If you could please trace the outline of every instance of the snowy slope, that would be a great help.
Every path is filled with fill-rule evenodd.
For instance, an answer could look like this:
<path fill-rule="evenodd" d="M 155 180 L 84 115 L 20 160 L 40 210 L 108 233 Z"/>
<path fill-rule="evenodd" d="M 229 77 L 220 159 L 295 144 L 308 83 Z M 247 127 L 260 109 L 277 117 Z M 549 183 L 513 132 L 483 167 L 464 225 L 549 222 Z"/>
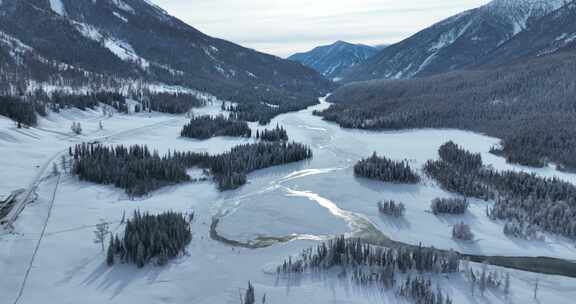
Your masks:
<path fill-rule="evenodd" d="M 265 94 L 293 98 L 314 98 L 324 94 L 331 86 L 330 82 L 313 70 L 293 62 L 245 48 L 227 41 L 211 37 L 170 15 L 155 5 L 143 0 L 25 0 L 4 0 L 0 6 L 0 31 L 17 39 L 34 50 L 35 54 L 53 61 L 65 63 L 72 67 L 113 79 L 141 79 L 146 81 L 180 85 L 220 95 L 223 99 L 237 95 L 241 98 L 259 96 Z M 19 63 L 18 69 L 28 73 L 17 73 L 18 78 L 31 77 L 37 81 L 51 81 L 50 77 L 92 84 L 94 80 L 85 75 L 46 72 L 45 67 L 24 61 Z M 0 66 L 13 64 L 0 55 Z M 29 79 L 10 80 L 24 82 Z"/>
<path fill-rule="evenodd" d="M 416 76 L 424 76 L 474 66 L 483 61 L 491 52 L 511 39 L 542 17 L 562 6 L 565 0 L 495 0 L 483 6 L 464 12 L 433 25 L 419 32 L 405 40 L 387 48 L 361 65 L 351 69 L 344 74 L 344 80 L 349 81 L 388 78 L 410 78 Z"/>
<path fill-rule="evenodd" d="M 313 68 L 329 79 L 339 78 L 344 70 L 362 63 L 377 53 L 379 49 L 370 46 L 359 44 L 352 44 L 342 41 L 338 41 L 333 44 L 324 46 L 317 47 L 310 51 L 302 53 L 298 53 L 291 56 L 287 59 L 299 62 L 306 66 Z"/>

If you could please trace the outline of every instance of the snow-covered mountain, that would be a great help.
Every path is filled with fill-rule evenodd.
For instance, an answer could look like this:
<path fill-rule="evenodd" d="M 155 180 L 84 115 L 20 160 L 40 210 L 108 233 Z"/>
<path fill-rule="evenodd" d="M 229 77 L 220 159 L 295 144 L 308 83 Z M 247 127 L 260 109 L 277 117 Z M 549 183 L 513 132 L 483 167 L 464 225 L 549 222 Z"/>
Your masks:
<path fill-rule="evenodd" d="M 486 56 L 528 28 L 544 16 L 565 5 L 565 0 L 494 0 L 486 5 L 458 14 L 421 31 L 401 42 L 388 47 L 361 65 L 350 69 L 344 73 L 344 80 L 349 81 L 386 78 L 407 78 L 430 75 L 448 71 L 470 67 L 486 60 Z"/>
<path fill-rule="evenodd" d="M 539 20 L 491 53 L 482 64 L 489 66 L 495 66 L 510 62 L 521 60 L 530 57 L 539 57 L 558 52 L 576 49 L 576 1 L 572 1 L 563 7 L 539 19 Z"/>
<path fill-rule="evenodd" d="M 374 47 L 361 44 L 353 44 L 342 41 L 338 41 L 330 45 L 320 46 L 315 48 L 307 52 L 294 54 L 287 59 L 299 62 L 306 66 L 311 67 L 326 77 L 332 79 L 338 79 L 343 71 L 348 68 L 358 65 L 378 53 L 379 49 Z"/>
<path fill-rule="evenodd" d="M 31 79 L 44 82 L 95 83 L 95 78 L 104 82 L 113 79 L 132 79 L 179 85 L 212 93 L 225 98 L 233 97 L 271 99 L 277 96 L 296 98 L 303 96 L 317 96 L 326 92 L 331 83 L 313 70 L 293 62 L 245 48 L 230 42 L 208 36 L 170 15 L 147 0 L 0 0 L 0 68 L 4 72 L 1 80 L 21 83 Z"/>

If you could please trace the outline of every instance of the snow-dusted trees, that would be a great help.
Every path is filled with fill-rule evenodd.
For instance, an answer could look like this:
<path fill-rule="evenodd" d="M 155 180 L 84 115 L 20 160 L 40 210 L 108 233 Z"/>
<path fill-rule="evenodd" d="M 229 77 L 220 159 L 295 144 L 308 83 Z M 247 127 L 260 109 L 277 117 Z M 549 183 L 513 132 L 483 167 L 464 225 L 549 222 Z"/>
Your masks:
<path fill-rule="evenodd" d="M 380 213 L 386 215 L 396 217 L 401 217 L 403 216 L 405 211 L 405 207 L 403 203 L 399 202 L 396 202 L 392 200 L 386 200 L 388 201 L 384 201 L 378 202 L 378 208 Z"/>
<path fill-rule="evenodd" d="M 278 275 L 297 274 L 309 271 L 317 272 L 339 267 L 343 269 L 343 274 L 350 275 L 351 281 L 361 286 L 377 287 L 379 289 L 391 289 L 396 286 L 398 277 L 405 274 L 418 273 L 413 279 L 409 277 L 400 284 L 396 291 L 398 295 L 412 299 L 417 303 L 436 304 L 442 304 L 451 303 L 450 298 L 437 288 L 433 288 L 431 282 L 419 275 L 423 273 L 453 273 L 459 271 L 460 263 L 459 255 L 452 251 L 447 252 L 421 246 L 393 248 L 393 249 L 370 245 L 362 239 L 347 239 L 342 236 L 312 248 L 305 249 L 297 259 L 290 258 L 277 268 Z"/>
<path fill-rule="evenodd" d="M 77 135 L 83 134 L 82 133 L 82 128 L 80 123 L 78 122 L 73 122 L 71 126 L 71 131 Z"/>
<path fill-rule="evenodd" d="M 394 161 L 387 158 L 378 156 L 375 151 L 372 156 L 368 158 L 360 160 L 354 167 L 354 173 L 358 176 L 382 181 L 396 183 L 407 183 L 411 184 L 418 183 L 420 179 L 418 175 L 411 169 L 407 161 Z"/>
<path fill-rule="evenodd" d="M 290 258 L 277 268 L 277 273 L 299 273 L 309 270 L 329 269 L 333 267 L 353 267 L 370 266 L 386 268 L 390 266 L 392 271 L 397 271 L 404 273 L 413 270 L 424 272 L 451 273 L 459 271 L 459 255 L 454 252 L 446 252 L 431 248 L 419 246 L 409 247 L 403 247 L 396 249 L 390 249 L 371 245 L 361 239 L 347 239 L 343 236 L 337 238 L 321 244 L 314 248 L 310 248 L 303 251 L 298 259 L 294 260 Z"/>
<path fill-rule="evenodd" d="M 142 97 L 143 109 L 145 111 L 154 111 L 175 114 L 185 113 L 194 107 L 200 107 L 206 104 L 204 101 L 197 98 L 195 95 L 182 93 L 158 93 L 148 92 Z"/>
<path fill-rule="evenodd" d="M 436 215 L 441 214 L 464 214 L 466 211 L 469 205 L 468 201 L 466 199 L 458 198 L 434 198 L 431 203 L 431 208 L 432 212 Z"/>
<path fill-rule="evenodd" d="M 481 155 L 468 152 L 453 142 L 449 141 L 441 146 L 438 151 L 440 159 L 453 165 L 461 168 L 467 171 L 480 169 L 483 165 Z"/>
<path fill-rule="evenodd" d="M 199 163 L 205 157 L 201 154 L 185 153 L 169 154 L 161 158 L 156 152 L 152 153 L 146 146 L 133 146 L 127 147 L 120 145 L 113 147 L 109 147 L 101 145 L 80 144 L 75 146 L 73 151 L 74 163 L 71 171 L 82 179 L 101 184 L 112 184 L 125 190 L 130 196 L 139 196 L 167 185 L 187 181 L 191 178 L 186 174 L 186 169 Z"/>
<path fill-rule="evenodd" d="M 109 147 L 101 145 L 81 144 L 68 151 L 74 158 L 72 172 L 78 175 L 80 179 L 103 184 L 112 184 L 125 190 L 131 196 L 138 196 L 143 195 L 167 185 L 189 181 L 190 177 L 186 174 L 186 169 L 197 166 L 208 170 L 218 184 L 220 190 L 234 189 L 246 183 L 246 175 L 253 171 L 273 166 L 304 160 L 312 157 L 312 152 L 308 146 L 297 143 L 275 142 L 276 143 L 261 142 L 253 144 L 240 145 L 225 153 L 214 155 L 209 155 L 205 153 L 183 152 L 172 151 L 162 157 L 156 152 L 151 153 L 146 146 L 121 146 Z"/>
<path fill-rule="evenodd" d="M 226 190 L 238 188 L 246 182 L 246 174 L 256 170 L 283 164 L 295 162 L 311 158 L 313 153 L 308 146 L 298 143 L 276 142 L 273 143 L 263 142 L 252 144 L 247 144 L 238 146 L 225 153 L 208 157 L 204 165 L 214 176 L 221 190 Z"/>
<path fill-rule="evenodd" d="M 274 142 L 275 141 L 286 141 L 289 139 L 286 130 L 282 127 L 278 125 L 275 128 L 270 130 L 266 129 L 262 131 L 261 132 L 257 130 L 256 134 L 256 138 L 259 139 L 266 141 Z"/>
<path fill-rule="evenodd" d="M 452 231 L 452 238 L 456 240 L 470 241 L 474 239 L 474 235 L 469 225 L 468 225 L 463 222 L 461 222 L 454 225 Z"/>
<path fill-rule="evenodd" d="M 26 101 L 20 98 L 4 96 L 0 96 L 0 114 L 9 118 L 15 121 L 20 128 L 23 125 L 34 126 L 37 122 L 37 118 L 34 103 Z"/>
<path fill-rule="evenodd" d="M 223 115 L 215 116 L 206 115 L 192 118 L 188 124 L 184 125 L 181 131 L 181 136 L 198 139 L 206 139 L 217 136 L 224 136 L 247 137 L 251 137 L 251 130 L 246 122 L 224 117 Z"/>
<path fill-rule="evenodd" d="M 434 288 L 431 280 L 421 277 L 417 277 L 413 278 L 409 277 L 402 283 L 397 292 L 402 296 L 403 296 L 412 300 L 418 304 L 453 304 L 452 300 L 449 296 L 444 294 L 440 288 Z"/>
<path fill-rule="evenodd" d="M 140 268 L 152 261 L 160 265 L 166 264 L 168 260 L 174 258 L 183 253 L 186 247 L 192 239 L 190 223 L 193 219 L 193 215 L 189 216 L 179 213 L 171 212 L 167 212 L 157 215 L 145 214 L 135 211 L 132 219 L 127 220 L 125 231 L 122 237 L 116 236 L 109 246 L 107 256 L 107 264 L 112 265 L 117 258 L 124 263 L 131 263 L 135 264 Z"/>
<path fill-rule="evenodd" d="M 429 161 L 424 168 L 427 174 L 436 179 L 444 189 L 461 194 L 468 197 L 474 197 L 484 199 L 495 198 L 495 204 L 487 210 L 487 215 L 492 219 L 504 220 L 508 222 L 504 228 L 507 235 L 531 239 L 538 238 L 536 229 L 559 234 L 571 238 L 576 238 L 576 222 L 572 219 L 576 218 L 576 186 L 556 178 L 545 178 L 523 172 L 505 171 L 499 172 L 489 167 L 481 166 L 481 159 L 478 155 L 472 154 L 450 143 L 448 143 L 441 147 L 441 159 L 437 161 Z"/>

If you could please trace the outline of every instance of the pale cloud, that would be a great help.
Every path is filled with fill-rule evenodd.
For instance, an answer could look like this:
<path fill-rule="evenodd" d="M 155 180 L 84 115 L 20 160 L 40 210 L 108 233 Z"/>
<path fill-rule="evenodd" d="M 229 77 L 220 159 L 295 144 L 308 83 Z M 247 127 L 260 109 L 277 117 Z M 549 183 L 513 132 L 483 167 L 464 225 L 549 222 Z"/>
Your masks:
<path fill-rule="evenodd" d="M 337 40 L 344 40 L 355 43 L 380 44 L 397 42 L 434 23 L 459 12 L 485 4 L 489 0 L 308 0 L 152 0 L 157 4 L 184 21 L 209 35 L 224 39 L 265 52 L 285 57 L 295 52 L 307 50 L 321 44 L 331 43 Z"/>

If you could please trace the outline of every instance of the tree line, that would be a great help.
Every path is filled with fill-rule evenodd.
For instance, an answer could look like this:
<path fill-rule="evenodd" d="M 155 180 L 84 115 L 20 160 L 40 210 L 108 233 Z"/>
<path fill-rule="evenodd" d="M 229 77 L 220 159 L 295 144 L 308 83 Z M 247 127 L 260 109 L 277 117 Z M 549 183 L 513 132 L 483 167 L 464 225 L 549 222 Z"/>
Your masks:
<path fill-rule="evenodd" d="M 576 186 L 556 178 L 545 178 L 524 172 L 504 171 L 500 172 L 486 166 L 477 167 L 478 157 L 466 157 L 462 156 L 470 153 L 459 147 L 447 149 L 454 145 L 448 144 L 440 148 L 453 154 L 460 154 L 461 156 L 447 156 L 445 152 L 439 161 L 429 161 L 425 167 L 425 171 L 432 177 L 437 180 L 444 189 L 470 197 L 474 197 L 482 199 L 495 199 L 495 203 L 487 211 L 487 215 L 494 220 L 502 220 L 508 223 L 505 227 L 505 233 L 530 238 L 536 237 L 535 229 L 558 234 L 574 239 L 576 234 Z M 468 159 L 464 164 L 456 159 Z"/>
<path fill-rule="evenodd" d="M 341 267 L 347 271 L 343 273 L 350 273 L 351 280 L 359 286 L 389 289 L 396 287 L 397 294 L 409 298 L 417 303 L 436 304 L 452 303 L 450 298 L 438 289 L 432 287 L 431 282 L 423 277 L 422 273 L 454 273 L 459 271 L 460 263 L 460 258 L 458 254 L 452 251 L 447 252 L 421 246 L 413 247 L 386 248 L 372 245 L 361 239 L 347 239 L 342 236 L 311 248 L 303 250 L 297 259 L 289 258 L 276 268 L 278 275 L 287 274 L 297 274 L 309 271 L 316 272 L 329 270 L 335 267 Z M 418 272 L 416 278 L 408 277 L 397 286 L 397 276 L 413 272 Z"/>
<path fill-rule="evenodd" d="M 206 102 L 200 99 L 196 96 L 192 94 L 182 93 L 168 93 L 162 92 L 158 93 L 148 92 L 142 97 L 142 111 L 146 111 L 150 112 L 154 111 L 173 114 L 180 114 L 188 112 L 193 108 L 205 106 Z"/>
<path fill-rule="evenodd" d="M 151 262 L 155 262 L 159 265 L 164 265 L 171 259 L 175 258 L 184 253 L 186 246 L 192 241 L 192 235 L 190 225 L 195 215 L 193 214 L 187 216 L 181 213 L 171 212 L 171 211 L 156 215 L 135 211 L 132 219 L 127 220 L 124 234 L 121 236 L 110 237 L 110 243 L 108 247 L 106 260 L 108 265 L 111 266 L 118 262 L 135 264 L 139 269 Z"/>
<path fill-rule="evenodd" d="M 354 174 L 357 176 L 378 180 L 386 182 L 415 184 L 419 182 L 420 180 L 419 176 L 411 169 L 407 161 L 394 161 L 387 158 L 379 156 L 374 152 L 372 156 L 361 160 L 354 165 Z"/>
<path fill-rule="evenodd" d="M 225 153 L 208 157 L 207 163 L 207 167 L 214 176 L 221 190 L 229 190 L 237 188 L 246 182 L 246 175 L 251 172 L 257 170 L 288 163 L 296 162 L 312 158 L 313 154 L 311 149 L 307 146 L 303 144 L 292 142 L 260 142 L 256 143 L 240 145 Z"/>
<path fill-rule="evenodd" d="M 206 139 L 217 136 L 249 137 L 251 137 L 252 132 L 248 125 L 245 121 L 241 121 L 220 115 L 216 116 L 205 115 L 191 118 L 191 120 L 185 125 L 183 127 L 181 131 L 181 136 L 198 139 Z"/>
<path fill-rule="evenodd" d="M 156 151 L 152 152 L 146 146 L 135 145 L 127 147 L 122 145 L 110 146 L 83 143 L 70 148 L 69 153 L 73 158 L 72 173 L 78 175 L 80 179 L 101 184 L 111 184 L 126 191 L 131 197 L 143 195 L 165 186 L 190 181 L 190 177 L 186 173 L 187 169 L 193 167 L 204 168 L 212 175 L 221 191 L 235 189 L 246 183 L 246 175 L 256 170 L 283 164 L 304 160 L 312 157 L 312 151 L 308 146 L 297 143 L 276 142 L 276 143 L 261 142 L 252 144 L 241 145 L 221 154 L 211 155 L 204 153 L 169 151 L 165 156 L 160 156 Z"/>
<path fill-rule="evenodd" d="M 282 126 L 276 125 L 276 127 L 270 130 L 269 129 L 265 129 L 262 131 L 257 130 L 256 134 L 256 138 L 261 140 L 273 142 L 276 141 L 288 141 L 289 138 L 287 132 Z"/>

